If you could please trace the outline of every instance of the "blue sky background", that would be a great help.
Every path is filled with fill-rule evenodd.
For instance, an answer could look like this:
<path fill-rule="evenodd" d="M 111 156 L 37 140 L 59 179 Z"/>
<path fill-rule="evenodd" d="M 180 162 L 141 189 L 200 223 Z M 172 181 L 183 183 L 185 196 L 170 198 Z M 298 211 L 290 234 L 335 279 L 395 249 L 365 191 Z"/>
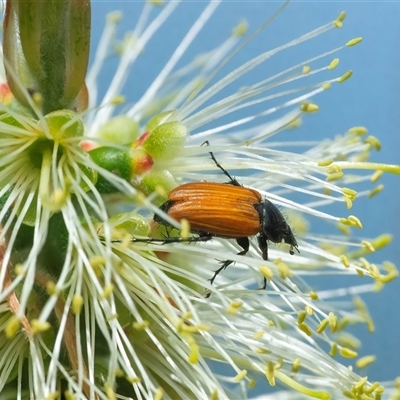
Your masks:
<path fill-rule="evenodd" d="M 281 69 L 283 65 L 294 65 L 298 56 L 304 58 L 313 54 L 318 54 L 344 43 L 354 37 L 363 36 L 363 43 L 339 53 L 341 71 L 352 69 L 355 73 L 350 80 L 315 98 L 320 108 L 319 112 L 305 118 L 302 127 L 296 133 L 302 139 L 320 139 L 342 133 L 352 126 L 366 125 L 370 134 L 379 137 L 382 144 L 382 151 L 372 153 L 372 159 L 377 162 L 400 163 L 400 2 L 333 1 L 307 2 L 294 0 L 272 24 L 232 60 L 229 70 L 258 54 L 272 48 L 336 18 L 340 11 L 344 10 L 348 13 L 343 28 L 338 32 L 331 32 L 312 42 L 289 50 L 280 58 L 255 72 L 265 77 L 270 76 L 272 71 Z M 376 354 L 379 359 L 365 371 L 371 381 L 384 381 L 400 375 L 400 279 L 386 286 L 382 293 L 364 296 L 376 325 L 375 334 L 368 334 L 365 327 L 355 330 L 364 343 L 359 355 Z M 149 44 L 143 55 L 143 59 L 132 72 L 132 77 L 126 85 L 126 93 L 131 101 L 135 101 L 150 83 L 182 37 L 207 3 L 203 1 L 186 1 Z M 370 258 L 374 261 L 390 260 L 400 267 L 400 177 L 385 174 L 379 183 L 385 184 L 385 190 L 372 200 L 360 199 L 351 212 L 359 217 L 364 224 L 363 237 L 375 237 L 384 232 L 393 233 L 393 245 Z M 210 49 L 227 37 L 239 20 L 246 18 L 250 24 L 250 30 L 254 29 L 271 16 L 273 11 L 282 3 L 273 1 L 226 1 L 218 10 L 187 55 L 187 61 L 196 54 Z M 93 1 L 93 44 L 97 43 L 103 25 L 105 13 L 118 8 L 124 12 L 119 32 L 134 28 L 142 4 L 138 1 Z M 111 61 L 108 77 L 112 73 Z M 365 277 L 363 283 L 368 283 Z"/>

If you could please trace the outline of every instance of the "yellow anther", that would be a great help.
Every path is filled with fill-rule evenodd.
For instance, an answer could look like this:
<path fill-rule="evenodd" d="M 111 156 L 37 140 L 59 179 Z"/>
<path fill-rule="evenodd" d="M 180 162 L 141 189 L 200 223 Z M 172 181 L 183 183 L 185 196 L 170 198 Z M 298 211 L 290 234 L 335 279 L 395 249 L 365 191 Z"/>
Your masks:
<path fill-rule="evenodd" d="M 327 169 L 327 173 L 331 174 L 335 173 L 339 173 L 343 171 L 342 170 L 337 164 L 331 164 Z"/>
<path fill-rule="evenodd" d="M 265 373 L 267 379 L 270 385 L 271 386 L 275 386 L 275 371 L 273 363 L 270 361 L 269 361 L 266 368 Z"/>
<path fill-rule="evenodd" d="M 188 238 L 190 235 L 190 230 L 191 232 L 189 220 L 183 219 L 181 221 L 180 219 L 181 229 L 180 235 L 182 239 L 188 239 Z"/>
<path fill-rule="evenodd" d="M 322 320 L 316 330 L 318 334 L 321 334 L 326 328 L 329 324 L 329 320 L 327 319 L 323 319 L 325 320 Z"/>
<path fill-rule="evenodd" d="M 56 392 L 53 392 L 47 396 L 45 400 L 57 400 L 59 397 L 60 393 L 58 391 L 54 391 Z"/>
<path fill-rule="evenodd" d="M 243 305 L 243 301 L 239 300 L 237 300 L 230 303 L 231 308 L 232 307 L 235 308 L 239 308 Z"/>
<path fill-rule="evenodd" d="M 339 354 L 343 357 L 348 358 L 354 358 L 358 356 L 358 354 L 357 352 L 352 350 L 345 347 L 343 347 L 339 350 Z"/>
<path fill-rule="evenodd" d="M 305 308 L 305 311 L 308 316 L 312 316 L 314 312 L 314 309 L 310 306 L 307 305 Z"/>
<path fill-rule="evenodd" d="M 350 70 L 346 72 L 345 72 L 342 76 L 335 81 L 338 83 L 342 83 L 349 79 L 352 75 L 354 73 Z"/>
<path fill-rule="evenodd" d="M 350 399 L 355 400 L 356 398 L 355 394 L 352 392 L 345 390 L 342 394 L 346 397 Z"/>
<path fill-rule="evenodd" d="M 308 74 L 311 70 L 311 67 L 309 66 L 304 66 L 302 70 L 303 75 L 304 74 Z"/>
<path fill-rule="evenodd" d="M 360 257 L 359 261 L 360 261 L 362 265 L 365 269 L 370 270 L 370 264 L 364 257 Z"/>
<path fill-rule="evenodd" d="M 376 264 L 371 263 L 370 266 L 370 273 L 373 278 L 376 278 L 380 276 L 380 272 L 379 269 Z"/>
<path fill-rule="evenodd" d="M 342 11 L 339 15 L 337 19 L 339 21 L 343 22 L 346 17 L 346 12 L 344 11 Z"/>
<path fill-rule="evenodd" d="M 381 177 L 383 175 L 383 171 L 382 170 L 378 170 L 374 172 L 370 179 L 372 183 L 374 183 L 378 181 Z"/>
<path fill-rule="evenodd" d="M 80 294 L 75 294 L 73 297 L 71 305 L 73 313 L 76 315 L 77 315 L 80 313 L 83 306 L 84 302 L 83 296 L 79 295 Z"/>
<path fill-rule="evenodd" d="M 219 400 L 219 397 L 218 390 L 216 389 L 212 392 L 210 400 Z"/>
<path fill-rule="evenodd" d="M 297 358 L 293 361 L 292 366 L 292 371 L 293 373 L 297 373 L 299 370 L 301 366 L 301 360 L 298 358 Z"/>
<path fill-rule="evenodd" d="M 331 88 L 331 84 L 328 82 L 322 84 L 322 88 L 325 90 L 329 90 Z"/>
<path fill-rule="evenodd" d="M 358 268 L 356 268 L 356 273 L 357 273 L 359 277 L 363 277 L 364 275 L 364 271 Z"/>
<path fill-rule="evenodd" d="M 387 275 L 381 275 L 379 278 L 380 282 L 384 283 L 388 283 L 393 281 L 399 276 L 399 272 L 397 270 L 389 272 Z"/>
<path fill-rule="evenodd" d="M 360 369 L 366 368 L 368 366 L 376 360 L 376 356 L 372 355 L 368 355 L 370 356 L 365 356 L 361 358 L 359 358 L 356 362 L 356 367 Z"/>
<path fill-rule="evenodd" d="M 368 136 L 365 140 L 365 142 L 369 144 L 378 151 L 380 151 L 382 146 L 379 140 L 379 139 L 374 136 L 370 135 L 372 136 Z"/>
<path fill-rule="evenodd" d="M 150 325 L 150 321 L 146 320 L 144 320 L 139 322 L 137 321 L 136 321 L 132 323 L 132 327 L 136 330 L 143 330 L 147 329 Z"/>
<path fill-rule="evenodd" d="M 182 313 L 182 319 L 191 319 L 193 317 L 193 313 L 189 311 L 185 311 L 187 312 Z"/>
<path fill-rule="evenodd" d="M 382 392 L 383 394 L 385 390 L 384 386 L 380 385 L 375 389 L 375 394 L 378 395 L 382 394 Z"/>
<path fill-rule="evenodd" d="M 342 264 L 347 268 L 351 267 L 350 266 L 350 262 L 348 258 L 344 255 L 340 255 L 339 258 Z"/>
<path fill-rule="evenodd" d="M 248 383 L 248 387 L 251 389 L 255 387 L 256 385 L 256 381 L 253 379 L 249 379 Z"/>
<path fill-rule="evenodd" d="M 26 272 L 26 268 L 21 264 L 17 264 L 14 268 L 14 271 L 17 276 L 24 276 Z"/>
<path fill-rule="evenodd" d="M 340 59 L 339 61 L 339 58 L 336 58 L 332 60 L 328 67 L 329 70 L 331 70 L 337 67 L 339 63 Z"/>
<path fill-rule="evenodd" d="M 299 324 L 298 327 L 298 328 L 308 336 L 311 336 L 312 334 L 312 332 L 310 328 L 307 324 L 303 322 L 304 323 Z"/>
<path fill-rule="evenodd" d="M 323 160 L 318 162 L 317 165 L 320 167 L 326 167 L 332 164 L 334 161 L 333 159 L 329 159 L 327 160 Z"/>
<path fill-rule="evenodd" d="M 271 350 L 264 348 L 256 348 L 256 350 L 255 350 L 257 354 L 271 354 Z"/>
<path fill-rule="evenodd" d="M 282 261 L 283 260 L 279 258 L 273 261 L 274 264 L 277 265 L 279 276 L 281 279 L 285 279 L 288 277 L 292 276 L 292 271 L 291 273 L 290 269 L 287 264 Z"/>
<path fill-rule="evenodd" d="M 344 194 L 350 198 L 354 201 L 355 200 L 357 195 L 357 191 L 354 190 L 350 188 L 343 187 L 342 190 L 341 188 L 343 194 Z"/>
<path fill-rule="evenodd" d="M 239 308 L 235 307 L 229 306 L 226 310 L 227 313 L 231 315 L 233 315 L 238 314 L 239 310 Z"/>
<path fill-rule="evenodd" d="M 326 181 L 330 182 L 335 181 L 341 179 L 344 175 L 345 174 L 341 171 L 342 172 L 337 172 L 331 173 L 326 177 Z"/>
<path fill-rule="evenodd" d="M 283 364 L 283 359 L 282 357 L 278 357 L 278 361 L 277 362 L 274 366 L 275 370 L 278 370 L 282 368 Z"/>
<path fill-rule="evenodd" d="M 318 294 L 316 292 L 312 291 L 311 290 L 309 294 L 311 299 L 313 300 L 317 300 L 318 298 Z"/>
<path fill-rule="evenodd" d="M 318 111 L 319 109 L 318 105 L 317 105 L 313 103 L 303 103 L 300 107 L 301 111 L 310 113 Z"/>
<path fill-rule="evenodd" d="M 129 383 L 133 384 L 137 384 L 141 382 L 141 378 L 140 378 L 136 376 L 127 376 L 126 379 Z"/>
<path fill-rule="evenodd" d="M 375 252 L 375 249 L 371 242 L 370 242 L 366 240 L 362 240 L 361 243 L 362 246 L 368 249 L 371 253 Z"/>
<path fill-rule="evenodd" d="M 54 295 L 56 295 L 58 292 L 56 286 L 56 284 L 52 281 L 48 281 L 46 284 L 46 291 L 49 296 Z"/>
<path fill-rule="evenodd" d="M 270 320 L 268 322 L 268 326 L 270 327 L 274 327 L 275 325 L 274 321 Z"/>
<path fill-rule="evenodd" d="M 346 15 L 345 11 L 341 12 L 337 19 L 333 22 L 333 25 L 337 28 L 341 28 L 343 25 L 343 20 L 345 19 Z"/>
<path fill-rule="evenodd" d="M 103 298 L 105 299 L 109 297 L 110 297 L 113 292 L 114 288 L 114 285 L 112 284 L 110 284 L 106 286 L 103 289 Z"/>
<path fill-rule="evenodd" d="M 120 368 L 117 368 L 114 372 L 114 376 L 118 378 L 124 377 L 125 375 L 124 371 Z M 130 377 L 125 378 L 128 380 Z"/>
<path fill-rule="evenodd" d="M 239 382 L 244 379 L 247 375 L 247 370 L 243 370 L 239 372 L 233 379 L 234 382 Z"/>
<path fill-rule="evenodd" d="M 116 24 L 120 22 L 122 18 L 122 13 L 119 11 L 115 11 L 108 13 L 106 17 L 107 21 L 107 23 Z"/>
<path fill-rule="evenodd" d="M 158 387 L 154 395 L 154 400 L 162 400 L 164 394 L 164 390 L 160 387 L 159 389 Z"/>
<path fill-rule="evenodd" d="M 343 331 L 350 322 L 351 322 L 349 318 L 345 317 L 343 318 L 339 321 L 338 328 L 337 330 L 339 331 Z"/>
<path fill-rule="evenodd" d="M 367 395 L 371 394 L 380 386 L 379 382 L 374 382 L 374 383 L 369 386 L 369 387 L 364 389 L 364 393 Z"/>
<path fill-rule="evenodd" d="M 347 209 L 351 209 L 353 205 L 353 204 L 352 200 L 349 197 L 345 196 L 344 195 L 343 199 Z"/>
<path fill-rule="evenodd" d="M 340 222 L 344 224 L 344 225 L 353 226 L 358 227 L 356 228 L 362 229 L 362 224 L 360 220 L 356 217 L 352 215 L 351 215 L 347 218 L 340 218 Z"/>
<path fill-rule="evenodd" d="M 116 96 L 112 98 L 110 102 L 112 106 L 113 105 L 119 105 L 124 103 L 125 101 L 125 96 L 119 95 L 120 96 Z"/>
<path fill-rule="evenodd" d="M 353 392 L 355 392 L 361 394 L 364 392 L 364 386 L 367 381 L 368 381 L 368 377 L 363 377 L 365 378 L 361 378 L 358 382 L 356 382 L 353 387 Z"/>
<path fill-rule="evenodd" d="M 261 330 L 257 331 L 253 336 L 254 339 L 256 340 L 260 340 L 263 336 L 265 333 L 265 331 Z"/>
<path fill-rule="evenodd" d="M 259 269 L 263 276 L 267 279 L 272 279 L 273 277 L 273 272 L 269 267 L 262 265 L 264 266 L 260 266 Z"/>
<path fill-rule="evenodd" d="M 196 323 L 195 327 L 197 330 L 198 333 L 200 331 L 207 332 L 211 330 L 211 327 L 208 325 L 201 323 L 197 324 Z"/>
<path fill-rule="evenodd" d="M 73 394 L 69 391 L 65 391 L 63 394 L 65 398 L 65 400 L 76 400 L 75 396 L 73 396 Z"/>
<path fill-rule="evenodd" d="M 386 261 L 384 262 L 383 263 L 383 267 L 387 272 L 391 273 L 393 272 L 398 273 L 397 267 L 393 263 Z"/>
<path fill-rule="evenodd" d="M 189 343 L 189 348 L 190 350 L 188 360 L 191 364 L 197 364 L 199 359 L 199 354 L 200 354 L 198 345 L 194 340 Z"/>
<path fill-rule="evenodd" d="M 41 109 L 43 104 L 43 98 L 41 94 L 37 92 L 35 92 L 32 97 L 33 101 L 37 108 Z"/>
<path fill-rule="evenodd" d="M 20 327 L 20 320 L 14 315 L 8 319 L 4 331 L 7 338 L 11 338 L 15 336 Z"/>
<path fill-rule="evenodd" d="M 198 328 L 197 325 L 193 325 L 181 324 L 180 328 L 180 332 L 185 333 L 196 333 L 198 332 Z"/>
<path fill-rule="evenodd" d="M 304 311 L 300 311 L 302 312 L 299 312 L 297 320 L 298 325 L 302 324 L 304 322 L 307 315 L 308 314 Z"/>
<path fill-rule="evenodd" d="M 379 185 L 370 191 L 367 196 L 369 198 L 371 198 L 375 196 L 381 192 L 383 191 L 384 187 L 384 185 L 382 184 L 380 185 Z"/>
<path fill-rule="evenodd" d="M 240 37 L 246 34 L 248 29 L 248 26 L 247 21 L 243 20 L 239 22 L 239 23 L 232 31 L 232 36 Z"/>
<path fill-rule="evenodd" d="M 332 312 L 331 311 L 328 315 L 328 318 L 331 332 L 333 333 L 336 332 L 338 324 L 338 319 L 336 315 Z"/>
<path fill-rule="evenodd" d="M 30 323 L 33 333 L 39 333 L 44 332 L 51 328 L 51 326 L 49 322 L 45 321 L 40 321 L 36 319 L 33 319 Z"/>
<path fill-rule="evenodd" d="M 367 134 L 368 131 L 366 127 L 360 126 L 355 126 L 357 127 L 353 127 L 348 130 L 348 133 L 353 134 L 358 136 L 362 136 L 366 134 Z"/>
<path fill-rule="evenodd" d="M 363 41 L 362 37 L 358 37 L 353 39 L 352 39 L 347 42 L 346 45 L 347 47 L 351 47 L 356 45 Z"/>
<path fill-rule="evenodd" d="M 332 343 L 329 353 L 329 355 L 333 357 L 336 356 L 338 347 L 337 344 L 338 343 Z"/>

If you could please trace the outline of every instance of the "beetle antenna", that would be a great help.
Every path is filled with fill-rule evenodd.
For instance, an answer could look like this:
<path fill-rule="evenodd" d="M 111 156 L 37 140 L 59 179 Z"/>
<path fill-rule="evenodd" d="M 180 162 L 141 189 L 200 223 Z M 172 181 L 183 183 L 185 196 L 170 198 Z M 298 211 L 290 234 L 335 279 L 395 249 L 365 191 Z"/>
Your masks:
<path fill-rule="evenodd" d="M 241 186 L 237 180 L 231 176 L 227 170 L 223 168 L 219 162 L 216 159 L 213 153 L 214 152 L 209 152 L 211 158 L 219 169 L 230 179 L 231 183 L 232 184 L 236 186 Z M 208 147 L 210 144 L 208 140 L 207 139 L 202 145 L 206 144 Z"/>

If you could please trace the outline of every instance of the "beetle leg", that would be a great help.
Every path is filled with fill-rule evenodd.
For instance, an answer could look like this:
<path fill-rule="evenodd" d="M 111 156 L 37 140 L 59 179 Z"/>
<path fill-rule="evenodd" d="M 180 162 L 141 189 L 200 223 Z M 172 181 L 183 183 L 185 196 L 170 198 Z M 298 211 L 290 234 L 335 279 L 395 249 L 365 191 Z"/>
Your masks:
<path fill-rule="evenodd" d="M 258 245 L 262 253 L 262 256 L 263 260 L 268 260 L 268 247 L 267 238 L 265 235 L 261 234 L 257 236 Z"/>
<path fill-rule="evenodd" d="M 146 238 L 133 238 L 129 241 L 132 243 L 146 243 L 150 244 L 153 243 L 157 243 L 161 245 L 175 243 L 188 243 L 205 242 L 211 240 L 213 237 L 210 235 L 203 235 L 199 236 L 194 236 L 184 239 L 180 237 L 169 237 L 169 236 L 162 238 L 151 238 L 153 237 Z M 111 240 L 111 243 L 122 243 L 122 240 L 118 239 L 114 239 L 116 240 Z"/>
<path fill-rule="evenodd" d="M 243 250 L 236 254 L 239 255 L 245 255 L 248 251 L 250 246 L 249 239 L 246 237 L 242 237 L 242 238 L 235 239 L 239 246 L 243 248 Z M 232 260 L 227 260 L 223 262 L 221 267 L 217 270 L 215 272 L 212 278 L 211 277 L 210 282 L 212 285 L 214 281 L 218 274 L 225 269 L 235 261 Z"/>
<path fill-rule="evenodd" d="M 261 234 L 257 236 L 257 238 L 258 244 L 261 251 L 263 260 L 268 260 L 268 247 L 267 238 L 265 235 Z M 267 281 L 266 277 L 264 275 L 263 280 L 263 285 L 260 289 L 264 290 L 266 289 Z"/>

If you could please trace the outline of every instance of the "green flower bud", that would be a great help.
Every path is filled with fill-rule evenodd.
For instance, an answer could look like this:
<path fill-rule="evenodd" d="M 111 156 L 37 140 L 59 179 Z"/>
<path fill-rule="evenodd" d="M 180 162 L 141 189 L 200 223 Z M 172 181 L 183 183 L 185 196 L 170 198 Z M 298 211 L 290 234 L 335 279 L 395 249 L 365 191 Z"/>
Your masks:
<path fill-rule="evenodd" d="M 138 123 L 130 118 L 124 115 L 120 115 L 108 121 L 100 128 L 99 133 L 99 137 L 104 140 L 110 142 L 118 144 L 126 144 L 131 143 L 139 137 L 140 130 Z"/>
<path fill-rule="evenodd" d="M 45 119 L 50 132 L 51 136 L 55 141 L 73 137 L 82 137 L 84 133 L 84 127 L 83 123 L 81 119 L 77 114 L 72 111 L 68 110 L 59 110 L 50 113 L 45 116 Z"/>
<path fill-rule="evenodd" d="M 131 178 L 132 172 L 131 158 L 129 150 L 122 150 L 107 146 L 103 146 L 90 151 L 89 154 L 97 165 L 129 182 Z M 118 191 L 112 183 L 99 174 L 96 186 L 100 193 L 114 193 Z"/>
<path fill-rule="evenodd" d="M 141 236 L 148 237 L 150 232 L 150 227 L 148 221 L 143 217 L 133 212 L 127 212 L 114 215 L 108 220 L 113 230 L 123 231 L 123 233 L 127 233 L 132 236 Z M 99 236 L 104 236 L 104 227 L 102 226 L 99 230 Z"/>
<path fill-rule="evenodd" d="M 156 115 L 148 121 L 147 125 L 146 126 L 146 131 L 150 131 L 150 132 L 154 131 L 157 127 L 167 121 L 170 116 L 176 111 L 172 110 L 168 110 L 170 111 L 165 111 Z"/>
<path fill-rule="evenodd" d="M 159 194 L 153 202 L 158 205 L 165 201 L 169 192 L 178 185 L 170 172 L 166 170 L 160 171 L 151 171 L 145 175 L 140 183 L 139 187 L 147 196 L 155 192 Z"/>
<path fill-rule="evenodd" d="M 187 132 L 187 128 L 182 123 L 175 121 L 171 122 L 167 122 L 157 127 L 147 138 L 143 143 L 142 146 L 154 159 L 165 160 L 173 159 L 179 155 L 186 144 Z"/>

